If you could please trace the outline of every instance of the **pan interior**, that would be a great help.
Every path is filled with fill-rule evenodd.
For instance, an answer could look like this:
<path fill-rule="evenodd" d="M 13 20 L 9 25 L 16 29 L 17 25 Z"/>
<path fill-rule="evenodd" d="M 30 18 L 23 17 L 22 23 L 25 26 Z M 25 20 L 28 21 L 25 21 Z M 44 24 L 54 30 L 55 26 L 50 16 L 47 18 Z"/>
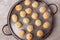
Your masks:
<path fill-rule="evenodd" d="M 39 2 L 39 5 L 37 9 L 36 7 L 36 9 L 31 6 L 32 5 L 28 6 L 24 5 L 24 1 L 22 2 L 17 4 L 17 5 L 20 4 L 22 5 L 23 9 L 21 10 L 25 10 L 27 8 L 31 8 L 33 12 L 37 12 L 39 15 L 39 19 L 41 19 L 43 24 L 44 22 L 49 21 L 51 23 L 51 27 L 47 29 L 44 29 L 43 26 L 39 27 L 40 28 L 36 27 L 36 26 L 34 22 L 36 21 L 32 19 L 31 16 L 32 14 L 27 15 L 26 17 L 31 19 L 30 20 L 31 22 L 27 24 L 25 24 L 23 22 L 23 18 L 21 18 L 19 14 L 20 12 L 21 11 L 16 11 L 14 8 L 13 11 L 10 13 L 11 15 L 16 14 L 18 18 L 18 21 L 21 21 L 23 24 L 24 25 L 20 28 L 16 28 L 15 25 L 14 21 L 13 23 L 12 20 L 10 20 L 11 26 L 12 29 L 17 36 L 22 39 L 26 40 L 26 34 L 29 33 L 26 28 L 28 27 L 26 26 L 30 24 L 34 25 L 34 30 L 35 31 L 31 32 L 34 36 L 33 35 L 33 40 L 38 40 L 42 38 L 38 38 L 36 35 L 36 32 L 39 30 L 43 30 L 44 32 L 45 37 L 47 33 L 49 33 L 52 28 L 52 17 L 51 17 L 47 20 L 43 19 L 42 15 L 43 16 L 44 15 L 39 12 L 39 8 L 43 6 L 46 6 L 48 12 L 50 12 L 52 14 L 51 10 L 49 10 L 51 9 L 47 6 L 48 5 L 43 2 Z M 25 35 L 23 37 L 19 37 L 18 34 L 18 33 L 21 29 L 25 30 Z M 36 0 L 31 0 L 31 5 L 34 1 Z M 52 15 L 51 15 L 51 16 L 52 16 Z"/>

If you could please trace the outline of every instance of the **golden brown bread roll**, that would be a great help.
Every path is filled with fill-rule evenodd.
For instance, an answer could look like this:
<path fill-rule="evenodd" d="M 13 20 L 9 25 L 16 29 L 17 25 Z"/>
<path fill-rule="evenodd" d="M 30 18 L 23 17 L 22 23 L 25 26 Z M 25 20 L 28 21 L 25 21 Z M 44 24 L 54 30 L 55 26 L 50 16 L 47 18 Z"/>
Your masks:
<path fill-rule="evenodd" d="M 41 19 L 40 21 L 39 19 L 35 21 L 35 25 L 37 26 L 41 26 L 42 24 Z"/>
<path fill-rule="evenodd" d="M 30 19 L 28 18 L 24 18 L 23 21 L 26 25 L 27 24 L 30 22 Z"/>
<path fill-rule="evenodd" d="M 26 35 L 26 39 L 28 40 L 32 40 L 33 36 L 31 33 L 29 33 Z"/>
<path fill-rule="evenodd" d="M 36 13 L 34 12 L 31 17 L 33 18 L 31 19 L 37 19 L 38 17 L 38 13 Z"/>
<path fill-rule="evenodd" d="M 18 33 L 19 38 L 20 37 L 24 36 L 25 32 L 24 30 L 20 30 Z"/>
<path fill-rule="evenodd" d="M 16 14 L 13 14 L 11 17 L 11 18 L 13 22 L 17 22 L 18 18 Z"/>
<path fill-rule="evenodd" d="M 22 10 L 22 5 L 20 4 L 18 5 L 14 8 L 18 11 Z"/>
<path fill-rule="evenodd" d="M 46 22 L 43 24 L 43 28 L 47 29 L 48 28 L 51 26 L 50 22 L 46 21 L 48 22 Z"/>
<path fill-rule="evenodd" d="M 27 7 L 28 6 L 31 4 L 31 1 L 29 0 L 25 0 L 24 3 Z"/>
<path fill-rule="evenodd" d="M 44 13 L 46 11 L 46 7 L 42 6 L 44 7 L 42 7 L 38 10 L 42 13 Z"/>
<path fill-rule="evenodd" d="M 30 32 L 34 31 L 33 30 L 33 25 L 28 25 L 27 27 L 27 31 Z"/>
<path fill-rule="evenodd" d="M 39 37 L 43 37 L 44 33 L 42 30 L 38 30 L 37 33 L 38 38 Z"/>
<path fill-rule="evenodd" d="M 21 17 L 25 17 L 26 16 L 26 12 L 24 11 L 20 11 L 20 15 Z"/>
<path fill-rule="evenodd" d="M 36 1 L 35 0 L 32 4 L 33 9 L 34 8 L 37 8 L 38 6 L 38 2 Z"/>
<path fill-rule="evenodd" d="M 47 19 L 51 16 L 49 12 L 45 12 L 43 15 L 43 18 L 46 19 Z"/>
<path fill-rule="evenodd" d="M 31 14 L 32 13 L 32 9 L 30 8 L 26 8 L 25 10 L 27 14 Z"/>
<path fill-rule="evenodd" d="M 15 25 L 16 28 L 22 27 L 22 23 L 20 22 L 16 22 Z"/>

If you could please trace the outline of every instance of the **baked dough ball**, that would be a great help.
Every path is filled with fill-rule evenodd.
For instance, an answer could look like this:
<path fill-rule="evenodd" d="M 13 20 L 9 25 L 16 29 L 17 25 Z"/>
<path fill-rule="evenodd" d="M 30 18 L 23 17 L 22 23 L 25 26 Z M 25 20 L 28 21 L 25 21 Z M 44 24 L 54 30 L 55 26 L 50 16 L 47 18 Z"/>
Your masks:
<path fill-rule="evenodd" d="M 47 29 L 48 28 L 51 26 L 50 22 L 46 22 L 43 24 L 43 28 Z"/>
<path fill-rule="evenodd" d="M 27 40 L 31 40 L 33 39 L 29 39 Z"/>
<path fill-rule="evenodd" d="M 44 33 L 42 30 L 38 30 L 37 33 L 38 38 L 39 37 L 43 37 Z"/>
<path fill-rule="evenodd" d="M 41 26 L 42 24 L 41 19 L 40 21 L 39 19 L 35 21 L 35 25 L 37 26 Z"/>
<path fill-rule="evenodd" d="M 37 19 L 38 17 L 38 13 L 33 13 L 31 17 L 33 18 L 31 19 Z"/>
<path fill-rule="evenodd" d="M 21 17 L 25 17 L 26 16 L 26 12 L 25 11 L 21 11 L 20 14 Z"/>
<path fill-rule="evenodd" d="M 20 30 L 18 33 L 19 38 L 20 37 L 24 36 L 25 32 L 24 30 Z"/>
<path fill-rule="evenodd" d="M 38 10 L 42 13 L 44 13 L 46 11 L 46 7 L 42 6 L 44 7 L 42 7 Z"/>
<path fill-rule="evenodd" d="M 43 15 L 43 18 L 46 19 L 47 19 L 51 16 L 49 12 L 45 12 Z"/>
<path fill-rule="evenodd" d="M 35 1 L 32 3 L 32 7 L 35 8 L 37 8 L 39 4 L 37 3 L 39 2 Z"/>
<path fill-rule="evenodd" d="M 31 1 L 29 0 L 24 0 L 27 1 Z"/>
<path fill-rule="evenodd" d="M 26 35 L 26 39 L 28 40 L 32 40 L 33 36 L 31 33 L 29 33 Z"/>
<path fill-rule="evenodd" d="M 18 28 L 22 26 L 22 23 L 20 22 L 16 22 L 15 25 L 16 28 Z"/>
<path fill-rule="evenodd" d="M 30 8 L 29 8 L 25 9 L 25 10 L 27 14 L 31 14 L 32 13 L 32 9 Z"/>
<path fill-rule="evenodd" d="M 13 14 L 11 17 L 11 18 L 13 22 L 17 22 L 18 18 L 16 14 Z"/>
<path fill-rule="evenodd" d="M 27 28 L 27 29 L 28 32 L 32 32 L 33 30 L 33 26 L 32 25 L 28 25 Z"/>
<path fill-rule="evenodd" d="M 18 11 L 22 10 L 22 5 L 20 4 L 18 5 L 14 8 Z"/>
<path fill-rule="evenodd" d="M 29 18 L 24 18 L 23 21 L 26 25 L 27 24 L 30 22 Z"/>
<path fill-rule="evenodd" d="M 29 0 L 25 0 L 24 3 L 27 7 L 28 6 L 31 4 L 31 1 Z"/>

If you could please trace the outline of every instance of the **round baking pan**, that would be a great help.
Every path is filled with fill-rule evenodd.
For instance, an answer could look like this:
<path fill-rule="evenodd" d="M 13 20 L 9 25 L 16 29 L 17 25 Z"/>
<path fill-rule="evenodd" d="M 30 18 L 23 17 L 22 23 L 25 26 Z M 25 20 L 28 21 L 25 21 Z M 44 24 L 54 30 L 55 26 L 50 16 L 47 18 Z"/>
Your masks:
<path fill-rule="evenodd" d="M 7 24 L 3 26 L 2 31 L 5 35 L 9 36 L 12 35 L 18 40 L 26 40 L 24 37 L 22 38 L 18 36 L 16 32 L 17 32 L 19 31 L 15 28 L 14 29 L 14 24 L 11 20 L 11 17 L 14 12 L 18 17 L 20 15 L 18 13 L 20 12 L 18 12 L 14 9 L 16 5 L 21 4 L 25 7 L 23 7 L 23 9 L 28 8 L 24 6 L 24 3 L 23 5 L 24 0 L 21 1 L 19 1 L 13 5 L 8 14 L 7 19 Z M 39 29 L 42 29 L 43 29 L 45 33 L 43 37 L 41 38 L 37 38 L 35 35 L 33 39 L 34 40 L 45 40 L 51 33 L 54 26 L 54 16 L 57 12 L 58 11 L 58 7 L 54 4 L 47 4 L 46 2 L 37 0 L 32 0 L 32 3 L 34 1 L 38 1 L 39 4 L 41 4 L 40 7 L 44 5 L 47 5 L 45 6 L 49 9 L 47 9 L 51 14 L 52 17 L 48 20 L 51 24 L 51 27 L 50 28 L 46 30 L 42 28 Z M 9 34 L 5 33 L 4 30 L 4 29 L 7 25 L 11 33 Z M 55 6 L 56 7 L 56 11 L 54 13 L 51 7 L 49 6 Z M 35 10 L 30 6 L 33 10 L 34 11 L 38 11 L 39 8 L 38 8 Z M 26 27 L 25 26 L 27 25 L 24 25 L 22 29 L 27 30 L 25 29 Z M 45 19 L 44 21 L 41 16 L 41 15 L 38 16 L 42 19 L 41 20 L 43 20 L 44 23 Z M 34 36 L 35 34 L 35 31 L 33 31 Z M 27 18 L 28 17 L 31 18 L 28 14 Z M 32 23 L 30 24 L 33 24 L 33 23 L 32 19 L 31 19 Z M 19 22 L 20 20 L 21 19 L 23 18 L 19 18 Z M 38 30 L 38 29 L 34 29 L 37 30 Z M 34 26 L 35 26 L 36 25 L 34 25 Z M 19 27 L 19 29 L 20 29 L 20 28 Z M 17 31 L 16 31 L 16 30 L 17 30 Z"/>

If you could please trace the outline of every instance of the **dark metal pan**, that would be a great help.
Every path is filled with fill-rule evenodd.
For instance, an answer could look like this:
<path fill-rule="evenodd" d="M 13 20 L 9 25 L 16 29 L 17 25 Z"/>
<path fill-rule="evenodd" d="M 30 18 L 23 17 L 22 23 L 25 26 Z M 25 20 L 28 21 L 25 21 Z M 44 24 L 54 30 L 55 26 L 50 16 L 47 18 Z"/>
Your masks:
<path fill-rule="evenodd" d="M 12 35 L 18 40 L 25 40 L 27 39 L 23 39 L 17 36 L 12 27 L 11 22 L 11 18 L 12 12 L 16 12 L 14 11 L 13 11 L 16 5 L 17 5 L 23 2 L 23 0 L 21 1 L 19 1 L 14 4 L 10 10 L 7 17 L 7 24 L 4 25 L 2 29 L 2 31 L 5 35 L 9 36 Z M 51 20 L 51 24 L 52 24 L 50 29 L 48 29 L 47 33 L 42 37 L 44 38 L 38 39 L 32 39 L 35 40 L 45 40 L 51 33 L 54 26 L 54 15 L 57 13 L 58 9 L 58 8 L 55 4 L 51 3 L 53 4 L 49 4 L 43 1 L 35 0 L 39 2 L 39 3 L 43 3 L 46 4 L 50 11 L 52 16 Z M 8 30 L 9 29 L 11 33 L 5 33 L 4 29 L 7 25 L 8 26 Z M 51 6 L 55 6 L 56 7 L 56 11 L 54 13 Z M 35 36 L 35 38 L 36 38 L 36 37 Z"/>

